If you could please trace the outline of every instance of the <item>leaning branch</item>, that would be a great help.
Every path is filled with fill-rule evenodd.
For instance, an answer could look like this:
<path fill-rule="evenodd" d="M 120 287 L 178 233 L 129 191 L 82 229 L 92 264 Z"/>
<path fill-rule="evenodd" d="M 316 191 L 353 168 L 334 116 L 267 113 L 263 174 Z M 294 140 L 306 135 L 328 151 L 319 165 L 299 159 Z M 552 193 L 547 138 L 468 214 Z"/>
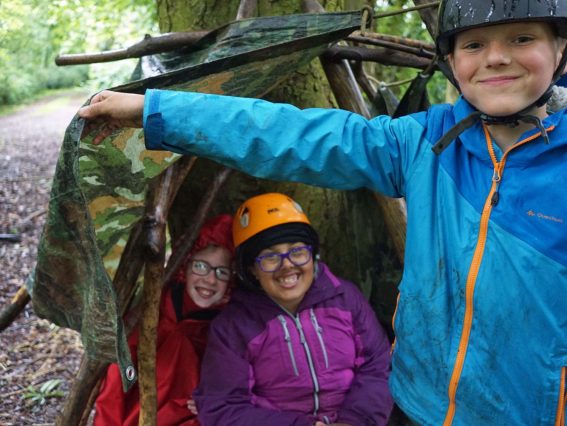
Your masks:
<path fill-rule="evenodd" d="M 239 6 L 237 13 L 236 20 L 239 20 L 251 18 L 256 14 L 257 10 L 257 0 L 241 0 Z"/>
<path fill-rule="evenodd" d="M 209 33 L 209 31 L 196 31 L 192 32 L 175 32 L 153 37 L 154 36 L 146 35 L 143 40 L 127 48 L 103 52 L 61 55 L 56 57 L 55 62 L 58 66 L 87 64 L 108 62 L 167 52 L 187 47 L 195 46 L 199 40 Z"/>
<path fill-rule="evenodd" d="M 320 59 L 336 99 L 340 107 L 360 114 L 368 118 L 370 114 L 360 92 L 353 75 L 350 65 L 346 60 L 339 63 L 332 63 L 324 58 Z M 382 211 L 388 233 L 391 238 L 399 260 L 403 265 L 404 261 L 405 238 L 407 219 L 405 204 L 402 200 L 384 196 L 378 193 L 373 193 L 376 200 Z"/>
<path fill-rule="evenodd" d="M 8 305 L 2 308 L 0 312 L 0 331 L 2 331 L 9 326 L 20 313 L 26 305 L 30 300 L 30 296 L 25 287 L 26 286 L 22 286 L 17 292 Z"/>
<path fill-rule="evenodd" d="M 164 274 L 164 282 L 168 282 L 183 263 L 195 241 L 198 235 L 198 232 L 204 223 L 214 202 L 220 193 L 220 191 L 230 175 L 232 170 L 224 167 L 214 178 L 205 193 L 194 216 L 192 227 L 180 237 L 176 244 L 176 249 L 169 259 Z"/>
<path fill-rule="evenodd" d="M 337 62 L 344 59 L 348 60 L 376 62 L 383 65 L 407 67 L 419 69 L 426 69 L 431 62 L 431 59 L 422 57 L 412 54 L 397 51 L 392 49 L 380 48 L 347 47 L 339 46 L 334 46 L 327 49 L 321 56 L 326 59 L 332 61 Z"/>
<path fill-rule="evenodd" d="M 419 40 L 411 39 L 403 37 L 394 36 L 377 33 L 372 33 L 356 31 L 345 39 L 350 42 L 366 44 L 388 48 L 390 48 L 404 52 L 414 54 L 418 56 L 432 58 L 435 54 L 435 46 L 432 44 L 423 42 Z"/>
<path fill-rule="evenodd" d="M 180 166 L 175 165 L 169 168 L 151 183 L 146 202 L 146 213 L 144 219 L 144 226 L 147 238 L 146 242 L 144 280 L 142 292 L 142 319 L 140 327 L 138 353 L 140 408 L 139 425 L 157 425 L 156 349 L 157 345 L 157 330 L 159 319 L 159 303 L 162 291 L 164 271 L 166 232 L 166 222 L 172 202 L 185 176 L 191 168 L 194 161 L 190 161 Z"/>

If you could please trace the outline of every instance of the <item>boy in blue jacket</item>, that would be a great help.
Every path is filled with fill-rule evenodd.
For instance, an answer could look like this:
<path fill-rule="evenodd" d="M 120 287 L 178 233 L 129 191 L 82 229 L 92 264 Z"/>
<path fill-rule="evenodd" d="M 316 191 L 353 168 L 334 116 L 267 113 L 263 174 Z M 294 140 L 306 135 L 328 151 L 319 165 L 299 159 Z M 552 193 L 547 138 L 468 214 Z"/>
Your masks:
<path fill-rule="evenodd" d="M 94 139 L 97 144 L 116 126 L 144 126 L 147 147 L 203 156 L 259 177 L 300 182 L 339 189 L 369 188 L 392 197 L 406 197 L 408 221 L 404 272 L 395 322 L 396 341 L 389 384 L 395 401 L 414 422 L 425 425 L 565 425 L 567 352 L 567 119 L 564 109 L 549 115 L 545 106 L 566 63 L 567 0 L 443 0 L 440 7 L 439 32 L 436 42 L 442 71 L 458 88 L 462 95 L 455 105 L 436 105 L 427 111 L 395 119 L 383 115 L 370 120 L 349 112 L 330 109 L 299 110 L 293 106 L 250 99 L 150 90 L 144 96 L 103 92 L 79 113 L 86 119 L 104 118 L 108 126 Z"/>

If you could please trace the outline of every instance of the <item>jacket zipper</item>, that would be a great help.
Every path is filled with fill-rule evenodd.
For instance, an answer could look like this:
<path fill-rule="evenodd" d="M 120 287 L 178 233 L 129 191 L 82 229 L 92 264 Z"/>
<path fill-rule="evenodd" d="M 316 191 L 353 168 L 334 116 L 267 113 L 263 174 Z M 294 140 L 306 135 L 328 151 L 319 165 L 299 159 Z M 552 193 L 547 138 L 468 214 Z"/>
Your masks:
<path fill-rule="evenodd" d="M 556 417 L 555 426 L 566 426 L 566 417 L 567 397 L 566 386 L 567 366 L 562 368 L 561 372 L 560 387 L 558 404 Z"/>
<path fill-rule="evenodd" d="M 317 335 L 323 354 L 325 362 L 325 367 L 328 368 L 329 366 L 328 360 L 328 356 L 322 335 L 323 329 L 319 325 L 314 311 L 312 307 L 310 310 L 310 315 L 312 323 Z"/>
<path fill-rule="evenodd" d="M 296 362 L 294 355 L 291 339 L 287 325 L 286 318 L 282 315 L 278 315 L 278 318 L 281 324 L 284 331 L 284 339 L 286 342 L 289 352 L 295 376 L 299 375 Z"/>
<path fill-rule="evenodd" d="M 318 394 L 320 389 L 311 354 L 300 320 L 299 315 L 293 317 L 298 331 L 300 336 L 300 341 L 304 348 L 309 366 L 309 368 L 314 387 L 313 397 L 314 399 L 314 408 L 313 415 L 317 415 L 319 408 L 319 398 Z"/>
<path fill-rule="evenodd" d="M 480 227 L 476 246 L 468 273 L 465 290 L 465 310 L 463 322 L 463 327 L 459 343 L 455 362 L 451 376 L 448 391 L 449 403 L 443 425 L 448 426 L 452 424 L 456 410 L 456 394 L 461 374 L 463 369 L 473 322 L 473 304 L 476 281 L 482 260 L 488 231 L 489 220 L 491 213 L 493 207 L 497 205 L 500 199 L 499 190 L 507 157 L 512 150 L 533 140 L 540 136 L 542 133 L 537 133 L 513 145 L 505 151 L 500 161 L 497 160 L 492 143 L 492 139 L 486 125 L 483 125 L 488 150 L 492 160 L 494 169 L 492 179 L 492 185 L 483 208 L 480 221 Z"/>

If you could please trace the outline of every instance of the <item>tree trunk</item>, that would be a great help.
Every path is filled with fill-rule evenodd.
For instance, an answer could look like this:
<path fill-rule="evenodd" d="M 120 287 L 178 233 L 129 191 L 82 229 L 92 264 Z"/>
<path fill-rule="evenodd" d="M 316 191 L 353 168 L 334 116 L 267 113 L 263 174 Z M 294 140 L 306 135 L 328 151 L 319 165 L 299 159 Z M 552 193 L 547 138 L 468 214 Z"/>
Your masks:
<path fill-rule="evenodd" d="M 356 283 L 371 300 L 377 301 L 374 306 L 380 320 L 389 328 L 396 297 L 396 287 L 401 275 L 401 265 L 395 254 L 396 250 L 385 228 L 381 210 L 373 194 L 365 190 L 345 192 L 318 188 L 300 184 L 276 182 L 252 178 L 241 173 L 234 173 L 225 186 L 224 192 L 212 209 L 212 214 L 225 213 L 234 213 L 239 204 L 250 196 L 269 191 L 286 193 L 299 202 L 306 211 L 321 238 L 321 257 L 335 273 Z M 240 0 L 158 0 L 158 16 L 161 32 L 173 31 L 212 29 L 235 19 L 239 8 Z M 292 103 L 300 108 L 311 107 L 336 107 L 337 105 L 318 59 L 297 72 L 283 84 L 270 92 L 265 98 L 272 101 Z M 179 192 L 168 219 L 172 236 L 176 238 L 187 228 L 209 182 L 218 171 L 219 166 L 207 160 L 200 159 Z M 258 0 L 255 16 L 270 16 L 302 13 L 300 0 Z M 327 11 L 338 11 L 344 9 L 345 0 L 333 1 L 320 1 Z M 367 3 L 361 0 L 350 0 L 349 8 Z"/>

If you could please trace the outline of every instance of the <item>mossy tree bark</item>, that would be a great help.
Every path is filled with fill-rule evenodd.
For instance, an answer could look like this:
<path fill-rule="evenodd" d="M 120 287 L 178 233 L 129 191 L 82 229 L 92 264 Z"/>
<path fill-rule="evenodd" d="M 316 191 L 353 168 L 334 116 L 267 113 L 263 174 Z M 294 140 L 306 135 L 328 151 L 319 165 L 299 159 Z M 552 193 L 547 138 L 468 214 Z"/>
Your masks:
<path fill-rule="evenodd" d="M 213 213 L 234 212 L 240 203 L 250 196 L 269 191 L 286 193 L 295 199 L 303 206 L 320 236 L 322 242 L 321 257 L 335 273 L 356 283 L 372 301 L 379 318 L 388 328 L 394 308 L 401 266 L 395 255 L 395 251 L 385 229 L 380 210 L 373 195 L 367 190 L 347 191 L 328 190 L 300 184 L 276 182 L 252 178 L 241 173 L 234 173 L 225 187 L 225 192 L 213 209 Z M 162 32 L 189 30 L 213 29 L 235 19 L 240 0 L 157 0 L 159 23 Z M 319 62 L 317 59 L 296 73 L 283 84 L 270 92 L 265 98 L 272 101 L 292 103 L 300 108 L 311 107 L 335 107 L 336 103 Z M 211 179 L 219 170 L 218 166 L 206 160 L 199 160 L 180 191 L 172 209 L 169 219 L 171 233 L 174 239 L 187 227 Z M 258 0 L 257 16 L 270 16 L 302 13 L 300 0 Z M 357 4 L 361 6 L 367 3 L 361 0 L 320 1 L 327 11 L 337 11 L 351 9 Z"/>

